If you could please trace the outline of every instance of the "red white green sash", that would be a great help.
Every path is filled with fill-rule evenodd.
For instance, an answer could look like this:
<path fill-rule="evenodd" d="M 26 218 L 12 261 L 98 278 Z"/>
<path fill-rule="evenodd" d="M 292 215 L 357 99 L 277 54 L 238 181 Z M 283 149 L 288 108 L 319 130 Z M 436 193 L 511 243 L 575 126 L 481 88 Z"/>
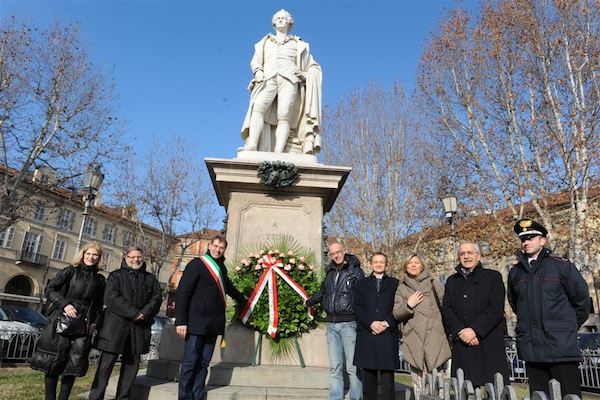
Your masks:
<path fill-rule="evenodd" d="M 226 301 L 224 284 L 221 270 L 218 265 L 215 261 L 209 254 L 199 257 L 203 262 L 212 276 L 216 283 L 222 298 L 224 306 L 226 305 Z"/>

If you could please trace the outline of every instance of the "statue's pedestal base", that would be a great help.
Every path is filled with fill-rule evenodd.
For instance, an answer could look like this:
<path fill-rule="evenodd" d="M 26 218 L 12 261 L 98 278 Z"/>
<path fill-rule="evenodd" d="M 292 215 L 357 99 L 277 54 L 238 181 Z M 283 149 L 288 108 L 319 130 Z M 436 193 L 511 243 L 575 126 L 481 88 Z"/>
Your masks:
<path fill-rule="evenodd" d="M 256 344 L 260 334 L 238 322 L 230 325 L 226 329 L 226 348 L 220 348 L 221 336 L 218 337 L 211 364 L 225 364 L 248 365 L 252 364 Z M 149 360 L 147 376 L 168 381 L 178 380 L 180 364 L 183 355 L 184 341 L 177 336 L 175 326 L 169 325 L 164 327 L 159 348 L 159 360 Z M 316 367 L 329 368 L 325 329 L 317 328 L 299 338 L 298 341 L 304 362 L 307 367 Z M 256 364 L 261 365 L 294 366 L 300 366 L 299 356 L 295 349 L 286 357 L 274 357 L 271 353 L 264 337 L 263 342 L 256 358 Z"/>
<path fill-rule="evenodd" d="M 320 264 L 323 253 L 323 215 L 331 209 L 351 169 L 308 162 L 306 155 L 251 152 L 239 152 L 257 159 L 205 159 L 220 206 L 224 206 L 227 212 L 227 233 L 228 247 L 225 255 L 228 260 L 237 260 L 248 255 L 245 251 L 258 251 L 257 246 L 268 241 L 276 241 L 285 236 L 291 236 L 302 246 L 314 251 L 317 264 Z M 261 184 L 257 172 L 259 162 L 271 159 L 294 163 L 298 169 L 299 179 L 298 183 L 290 187 L 278 188 Z"/>

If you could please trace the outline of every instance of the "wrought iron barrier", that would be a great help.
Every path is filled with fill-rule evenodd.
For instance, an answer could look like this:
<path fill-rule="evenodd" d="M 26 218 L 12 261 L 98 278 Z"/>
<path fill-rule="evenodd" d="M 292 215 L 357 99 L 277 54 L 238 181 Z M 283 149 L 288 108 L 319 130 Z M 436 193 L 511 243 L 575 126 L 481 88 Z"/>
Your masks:
<path fill-rule="evenodd" d="M 518 400 L 515 390 L 510 384 L 505 385 L 503 376 L 498 372 L 494 377 L 494 382 L 485 384 L 483 387 L 474 387 L 471 381 L 464 379 L 464 374 L 462 369 L 457 369 L 457 377 L 450 378 L 450 381 L 440 379 L 436 370 L 426 376 L 423 382 L 423 387 L 420 400 L 440 400 L 440 387 L 444 400 L 481 400 L 485 399 L 492 400 Z M 569 394 L 561 397 L 560 383 L 554 379 L 549 381 L 549 396 L 542 392 L 534 392 L 531 399 L 534 400 L 581 400 L 578 396 Z M 405 400 L 411 399 L 410 390 L 406 390 Z"/>

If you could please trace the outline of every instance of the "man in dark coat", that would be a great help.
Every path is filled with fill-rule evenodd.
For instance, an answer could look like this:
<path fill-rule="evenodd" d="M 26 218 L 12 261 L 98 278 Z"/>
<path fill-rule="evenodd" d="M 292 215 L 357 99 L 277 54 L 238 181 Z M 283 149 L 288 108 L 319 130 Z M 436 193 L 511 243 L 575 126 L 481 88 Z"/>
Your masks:
<path fill-rule="evenodd" d="M 520 356 L 526 363 L 531 397 L 535 391 L 542 391 L 549 397 L 548 381 L 554 378 L 560 382 L 562 396 L 570 394 L 581 397 L 580 376 L 578 365 L 581 358 L 577 336 L 578 329 L 588 317 L 590 306 L 588 286 L 574 264 L 565 259 L 555 256 L 547 247 L 547 230 L 540 224 L 530 219 L 522 219 L 515 224 L 514 229 L 522 244 L 522 249 L 517 252 L 518 263 L 510 270 L 508 280 L 508 300 L 518 319 L 516 330 L 517 347 Z"/>
<path fill-rule="evenodd" d="M 132 247 L 127 250 L 126 256 L 122 262 L 121 268 L 112 272 L 107 279 L 104 300 L 106 306 L 104 319 L 96 340 L 95 347 L 102 351 L 88 400 L 102 400 L 113 368 L 120 354 L 121 356 L 121 366 L 116 396 L 118 400 L 129 399 L 133 382 L 139 369 L 140 355 L 149 352 L 153 319 L 160 309 L 162 301 L 162 292 L 158 281 L 154 275 L 146 271 L 146 266 L 141 248 L 137 247 Z"/>
<path fill-rule="evenodd" d="M 225 330 L 226 295 L 233 297 L 238 303 L 245 303 L 246 297 L 235 288 L 228 278 L 227 270 L 224 264 L 224 255 L 227 245 L 225 238 L 217 235 L 210 243 L 206 254 L 189 262 L 185 269 L 178 286 L 176 294 L 175 323 L 178 336 L 185 339 L 185 344 L 183 358 L 181 364 L 178 392 L 178 398 L 182 400 L 201 400 L 205 392 L 205 382 L 208 371 L 208 367 L 214 351 L 217 336 L 223 334 Z"/>
<path fill-rule="evenodd" d="M 356 367 L 353 363 L 355 350 L 357 322 L 354 307 L 354 294 L 356 282 L 365 276 L 360 266 L 360 262 L 354 255 L 346 254 L 344 247 L 339 243 L 334 243 L 329 246 L 329 255 L 332 260 L 326 271 L 326 275 L 320 290 L 309 298 L 305 303 L 309 307 L 321 302 L 327 314 L 327 328 L 326 333 L 330 367 L 330 400 L 344 400 L 344 379 L 343 375 L 344 365 L 348 374 L 350 387 L 348 395 L 350 400 L 360 400 L 362 396 L 362 384 Z"/>
<path fill-rule="evenodd" d="M 481 256 L 478 244 L 467 242 L 459 246 L 458 254 L 460 264 L 456 267 L 457 272 L 448 278 L 442 306 L 442 316 L 446 332 L 452 335 L 454 342 L 452 353 L 451 373 L 454 377 L 458 368 L 462 368 L 466 380 L 470 380 L 475 387 L 493 382 L 494 375 L 498 372 L 503 375 L 505 384 L 509 382 L 508 368 L 503 339 L 505 288 L 500 273 L 494 270 L 484 269 L 480 262 Z"/>

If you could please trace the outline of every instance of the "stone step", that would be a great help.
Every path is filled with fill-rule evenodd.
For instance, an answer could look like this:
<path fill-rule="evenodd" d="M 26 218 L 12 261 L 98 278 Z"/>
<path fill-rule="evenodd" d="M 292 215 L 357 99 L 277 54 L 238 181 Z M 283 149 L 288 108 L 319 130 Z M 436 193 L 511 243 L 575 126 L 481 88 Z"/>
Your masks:
<path fill-rule="evenodd" d="M 325 389 L 329 388 L 329 372 L 327 368 L 315 367 L 285 366 L 263 365 L 253 366 L 222 363 L 209 366 L 209 373 L 206 384 L 214 386 L 244 386 L 300 388 Z M 178 380 L 180 364 L 162 360 L 150 360 L 146 374 L 149 377 L 159 379 L 170 382 Z M 301 375 L 303 379 L 297 379 Z"/>
<path fill-rule="evenodd" d="M 228 364 L 218 364 L 210 367 L 205 400 L 282 400 L 286 399 L 295 400 L 328 400 L 329 396 L 328 385 L 328 369 L 315 367 L 269 366 L 240 366 Z M 178 383 L 150 377 L 146 375 L 147 370 L 140 370 L 133 386 L 131 400 L 177 400 Z M 106 400 L 115 398 L 118 376 L 111 378 L 106 394 Z M 396 398 L 400 400 L 406 398 L 406 386 L 396 383 Z"/>
<path fill-rule="evenodd" d="M 321 389 L 328 389 L 329 385 L 329 370 L 325 368 L 315 367 L 285 366 L 264 365 L 252 366 L 237 366 L 230 364 L 217 364 L 210 367 L 207 384 L 213 386 L 242 386 L 276 388 Z"/>
<path fill-rule="evenodd" d="M 240 386 L 223 386 L 219 387 L 207 386 L 207 392 L 204 400 L 317 400 L 329 400 L 329 393 L 328 389 L 290 388 L 275 388 Z M 135 383 L 132 392 L 131 400 L 177 400 L 177 395 L 178 385 L 176 382 L 157 384 L 150 379 L 138 379 Z M 406 387 L 397 383 L 396 392 L 396 399 L 400 400 L 405 399 L 410 399 L 410 389 L 407 396 Z M 112 392 L 113 397 L 108 393 L 105 400 L 114 399 L 114 392 Z M 345 400 L 350 400 L 346 394 Z"/>

